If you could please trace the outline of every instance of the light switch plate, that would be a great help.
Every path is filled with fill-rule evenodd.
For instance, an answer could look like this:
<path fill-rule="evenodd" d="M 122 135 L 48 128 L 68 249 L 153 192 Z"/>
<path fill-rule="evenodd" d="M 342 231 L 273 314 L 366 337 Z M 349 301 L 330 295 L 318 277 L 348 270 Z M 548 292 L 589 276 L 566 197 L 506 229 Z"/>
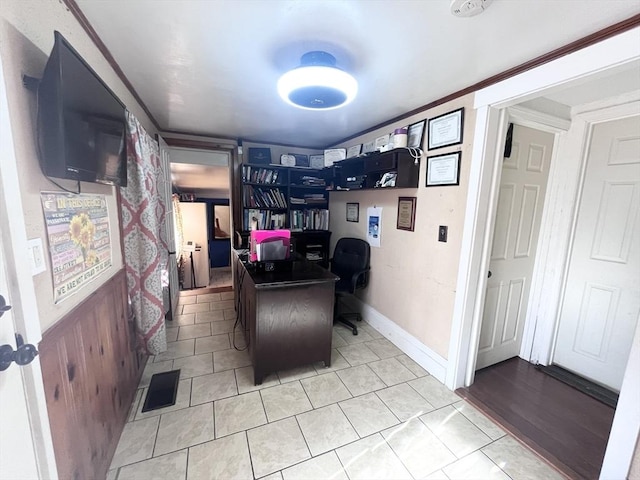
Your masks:
<path fill-rule="evenodd" d="M 44 255 L 45 255 L 41 238 L 28 239 L 27 245 L 29 252 L 29 256 L 31 267 L 32 276 L 34 276 L 45 271 L 46 271 L 46 264 Z"/>
<path fill-rule="evenodd" d="M 439 226 L 438 241 L 443 242 L 447 242 L 448 231 L 448 227 L 446 226 Z"/>

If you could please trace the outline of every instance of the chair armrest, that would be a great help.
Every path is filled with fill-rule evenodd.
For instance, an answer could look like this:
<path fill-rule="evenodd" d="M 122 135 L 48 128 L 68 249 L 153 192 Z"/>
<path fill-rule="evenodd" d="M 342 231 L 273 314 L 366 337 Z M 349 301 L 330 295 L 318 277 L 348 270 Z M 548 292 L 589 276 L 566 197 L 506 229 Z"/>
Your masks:
<path fill-rule="evenodd" d="M 366 276 L 370 270 L 370 267 L 366 267 L 368 268 L 355 272 L 352 276 L 351 281 L 351 291 L 355 292 L 356 289 L 358 284 L 358 280 L 359 280 L 361 276 Z"/>

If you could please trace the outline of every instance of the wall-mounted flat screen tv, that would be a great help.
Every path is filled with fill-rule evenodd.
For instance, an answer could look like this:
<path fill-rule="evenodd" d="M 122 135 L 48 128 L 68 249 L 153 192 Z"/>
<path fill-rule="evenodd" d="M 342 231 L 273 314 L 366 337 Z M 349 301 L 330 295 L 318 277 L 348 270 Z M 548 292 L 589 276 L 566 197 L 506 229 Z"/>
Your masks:
<path fill-rule="evenodd" d="M 38 131 L 41 169 L 46 176 L 58 178 L 126 186 L 127 182 L 126 161 L 125 106 L 61 34 L 56 31 L 54 45 L 38 87 Z"/>

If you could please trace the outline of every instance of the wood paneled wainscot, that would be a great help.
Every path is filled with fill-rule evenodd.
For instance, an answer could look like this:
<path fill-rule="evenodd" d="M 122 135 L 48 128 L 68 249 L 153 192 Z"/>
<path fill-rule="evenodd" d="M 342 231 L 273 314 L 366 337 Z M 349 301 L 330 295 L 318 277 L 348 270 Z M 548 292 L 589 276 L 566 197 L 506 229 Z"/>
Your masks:
<path fill-rule="evenodd" d="M 132 348 L 132 328 L 127 319 L 127 298 L 126 275 L 123 269 L 45 333 L 39 347 L 48 410 L 59 477 L 63 479 L 101 479 L 105 478 L 138 383 L 140 374 L 140 367 L 136 352 Z"/>

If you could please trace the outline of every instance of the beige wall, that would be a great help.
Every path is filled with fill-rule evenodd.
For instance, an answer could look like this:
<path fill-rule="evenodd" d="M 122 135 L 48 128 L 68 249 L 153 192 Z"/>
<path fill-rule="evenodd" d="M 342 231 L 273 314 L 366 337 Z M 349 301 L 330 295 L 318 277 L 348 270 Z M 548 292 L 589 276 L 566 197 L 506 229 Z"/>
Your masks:
<path fill-rule="evenodd" d="M 360 298 L 444 358 L 448 358 L 448 352 L 466 201 L 475 116 L 472 106 L 473 95 L 469 95 L 339 145 L 345 147 L 370 141 L 399 127 L 465 107 L 463 144 L 427 152 L 424 155 L 436 155 L 462 150 L 460 186 L 425 187 L 426 159 L 421 160 L 418 189 L 403 189 L 351 191 L 345 192 L 332 191 L 330 195 L 330 229 L 332 233 L 332 249 L 338 239 L 347 235 L 366 239 L 367 208 L 374 206 L 383 207 L 381 248 L 372 248 L 370 282 L 368 288 L 359 293 Z M 396 229 L 398 196 L 417 196 L 415 231 L 411 232 Z M 358 223 L 346 222 L 346 202 L 359 202 L 360 215 Z M 438 242 L 438 225 L 448 225 L 448 243 Z"/>
<path fill-rule="evenodd" d="M 30 0 L 2 0 L 0 11 L 0 56 L 4 70 L 19 179 L 19 188 L 25 215 L 24 221 L 28 238 L 41 237 L 47 251 L 45 225 L 40 200 L 40 192 L 60 190 L 41 174 L 36 147 L 36 95 L 22 87 L 22 74 L 40 78 L 53 44 L 54 30 L 58 30 L 67 39 L 149 131 L 153 135 L 155 130 L 150 120 L 117 76 L 108 63 L 61 1 L 55 0 L 34 1 Z M 57 305 L 53 304 L 53 286 L 50 263 L 47 258 L 47 271 L 34 277 L 40 320 L 43 331 L 54 324 L 118 271 L 123 265 L 120 243 L 115 188 L 98 184 L 82 183 L 82 191 L 86 193 L 98 193 L 107 195 L 111 229 L 112 267 L 98 277 L 73 296 Z M 75 182 L 58 181 L 67 188 L 75 189 Z"/>

